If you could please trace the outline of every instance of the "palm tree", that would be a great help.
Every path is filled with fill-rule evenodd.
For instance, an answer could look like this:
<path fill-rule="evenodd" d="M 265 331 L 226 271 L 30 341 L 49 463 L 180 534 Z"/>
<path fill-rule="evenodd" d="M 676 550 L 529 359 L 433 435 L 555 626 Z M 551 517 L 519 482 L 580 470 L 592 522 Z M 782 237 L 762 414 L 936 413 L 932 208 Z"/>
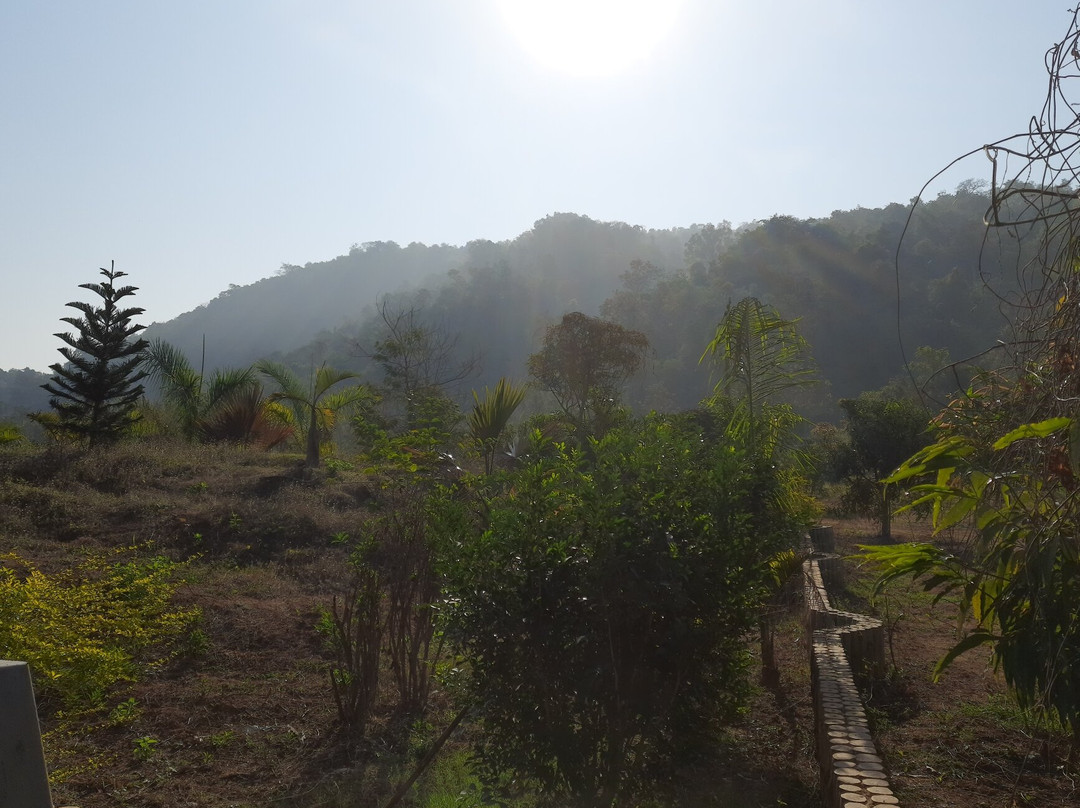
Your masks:
<path fill-rule="evenodd" d="M 291 406 L 298 425 L 307 430 L 305 463 L 308 468 L 316 468 L 320 462 L 320 434 L 330 434 L 334 428 L 336 412 L 361 400 L 365 395 L 365 389 L 358 386 L 345 389 L 332 394 L 329 390 L 340 382 L 359 377 L 356 373 L 335 370 L 323 364 L 313 373 L 309 384 L 305 385 L 296 374 L 282 363 L 266 360 L 256 363 L 255 368 L 270 379 L 279 387 L 279 391 L 270 396 L 271 400 L 287 402 Z"/>
<path fill-rule="evenodd" d="M 498 382 L 493 391 L 485 387 L 485 396 L 482 402 L 474 389 L 473 393 L 475 405 L 468 419 L 470 430 L 473 438 L 479 446 L 485 462 L 485 470 L 488 475 L 492 473 L 497 442 L 505 430 L 511 416 L 524 399 L 528 389 L 526 385 L 515 386 L 504 376 Z"/>
<path fill-rule="evenodd" d="M 181 433 L 189 440 L 206 436 L 207 426 L 220 408 L 224 406 L 235 396 L 255 386 L 254 369 L 217 369 L 207 381 L 202 371 L 196 372 L 179 349 L 163 340 L 152 341 L 145 353 L 150 378 L 160 385 L 163 398 L 177 416 Z"/>
<path fill-rule="evenodd" d="M 775 397 L 789 389 L 807 386 L 816 383 L 816 372 L 807 343 L 797 330 L 797 320 L 784 320 L 776 309 L 752 297 L 746 297 L 733 305 L 729 303 L 712 339 L 700 361 L 710 356 L 719 364 L 721 376 L 715 387 L 716 396 L 729 396 L 736 407 L 736 425 L 745 429 L 751 448 L 755 447 L 763 436 L 759 434 L 762 429 L 768 430 L 768 424 L 762 422 L 766 405 L 775 401 Z"/>

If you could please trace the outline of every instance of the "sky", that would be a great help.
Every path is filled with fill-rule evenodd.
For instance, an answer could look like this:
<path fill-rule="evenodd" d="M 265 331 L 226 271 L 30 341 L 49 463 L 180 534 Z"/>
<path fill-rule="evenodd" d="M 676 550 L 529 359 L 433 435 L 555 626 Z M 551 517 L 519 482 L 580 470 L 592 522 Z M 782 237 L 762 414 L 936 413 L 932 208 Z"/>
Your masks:
<path fill-rule="evenodd" d="M 57 360 L 67 301 L 95 299 L 79 287 L 113 262 L 140 291 L 128 301 L 146 309 L 139 322 L 165 321 L 209 301 L 231 284 L 248 285 L 289 265 L 327 260 L 370 241 L 464 244 L 474 239 L 509 240 L 556 211 L 659 229 L 727 220 L 735 224 L 786 214 L 804 218 L 910 200 L 930 177 L 959 154 L 1025 129 L 1047 93 L 1044 53 L 1067 32 L 1071 17 L 1066 0 L 909 0 L 903 3 L 874 0 L 545 0 L 188 0 L 182 3 L 106 0 L 6 0 L 0 4 L 0 321 L 0 368 L 45 368 Z M 978 155 L 945 175 L 931 190 L 952 189 L 964 179 L 988 176 L 987 161 Z"/>

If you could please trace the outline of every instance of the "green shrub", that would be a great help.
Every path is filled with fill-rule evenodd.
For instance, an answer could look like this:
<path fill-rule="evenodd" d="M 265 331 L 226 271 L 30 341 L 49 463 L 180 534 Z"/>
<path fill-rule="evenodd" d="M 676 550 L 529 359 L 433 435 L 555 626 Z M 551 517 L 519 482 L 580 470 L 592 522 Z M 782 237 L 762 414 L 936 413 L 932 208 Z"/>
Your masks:
<path fill-rule="evenodd" d="M 165 659 L 164 646 L 188 630 L 199 615 L 197 610 L 177 608 L 172 602 L 179 565 L 162 557 L 133 558 L 137 548 L 127 548 L 113 553 L 92 555 L 78 566 L 49 576 L 14 554 L 5 555 L 0 570 L 0 656 L 29 662 L 40 698 L 58 698 L 66 708 L 99 703 L 110 687 L 119 681 L 135 679 L 141 672 Z M 117 556 L 128 556 L 127 560 L 117 560 Z"/>
<path fill-rule="evenodd" d="M 611 432 L 585 453 L 562 451 L 521 471 L 509 492 L 491 504 L 489 527 L 476 537 L 450 528 L 442 555 L 448 586 L 443 610 L 447 635 L 469 663 L 473 716 L 480 720 L 479 772 L 487 784 L 526 783 L 561 804 L 608 805 L 649 789 L 673 764 L 743 703 L 746 665 L 745 636 L 756 621 L 772 557 L 793 525 L 781 506 L 783 481 L 721 432 L 707 440 L 699 419 L 650 417 L 644 423 Z"/>

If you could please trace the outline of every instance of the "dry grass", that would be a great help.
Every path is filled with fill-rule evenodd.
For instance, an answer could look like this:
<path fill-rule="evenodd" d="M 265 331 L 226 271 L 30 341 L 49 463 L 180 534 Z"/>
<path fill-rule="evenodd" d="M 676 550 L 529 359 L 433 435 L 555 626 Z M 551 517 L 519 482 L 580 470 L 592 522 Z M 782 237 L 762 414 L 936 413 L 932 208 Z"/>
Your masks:
<path fill-rule="evenodd" d="M 97 806 L 261 805 L 272 796 L 302 788 L 335 752 L 333 707 L 327 695 L 325 661 L 313 626 L 320 608 L 345 584 L 344 555 L 329 542 L 334 533 L 355 530 L 366 517 L 367 481 L 361 477 L 303 481 L 295 458 L 232 449 L 161 442 L 122 445 L 97 452 L 21 450 L 0 454 L 0 548 L 27 555 L 46 571 L 60 569 L 88 550 L 146 542 L 176 560 L 190 559 L 188 579 L 179 592 L 179 600 L 203 609 L 200 629 L 172 665 L 139 682 L 122 686 L 109 695 L 104 709 L 73 716 L 42 716 L 58 804 Z"/>

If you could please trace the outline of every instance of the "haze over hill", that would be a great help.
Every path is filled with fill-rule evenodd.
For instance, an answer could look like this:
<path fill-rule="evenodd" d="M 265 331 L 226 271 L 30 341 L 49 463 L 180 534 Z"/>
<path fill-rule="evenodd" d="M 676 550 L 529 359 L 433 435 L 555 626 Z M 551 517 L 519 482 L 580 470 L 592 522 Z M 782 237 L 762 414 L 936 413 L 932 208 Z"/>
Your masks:
<path fill-rule="evenodd" d="M 79 288 L 112 260 L 139 289 L 146 322 L 170 320 L 214 298 L 231 284 L 249 287 L 284 263 L 324 262 L 357 241 L 465 245 L 471 239 L 511 240 L 551 211 L 572 211 L 658 230 L 726 219 L 738 225 L 784 214 L 803 219 L 828 217 L 831 211 L 907 202 L 929 176 L 957 155 L 1025 128 L 1046 93 L 1045 53 L 1068 24 L 1067 4 L 1014 2 L 877 4 L 851 2 L 734 4 L 700 0 L 582 1 L 569 3 L 492 0 L 300 3 L 296 1 L 162 4 L 121 0 L 105 3 L 0 3 L 0 154 L 0 271 L 9 303 L 0 322 L 0 368 L 45 368 L 56 359 L 54 332 Z M 988 177 L 990 166 L 980 153 L 931 189 L 952 188 L 965 177 Z M 419 250 L 391 263 L 402 275 Z M 267 312 L 283 330 L 295 327 L 286 317 Z M 357 316 L 370 302 L 349 300 Z"/>
<path fill-rule="evenodd" d="M 205 334 L 208 366 L 248 364 L 264 356 L 300 352 L 322 333 L 352 328 L 359 334 L 371 325 L 379 299 L 388 294 L 420 306 L 433 295 L 441 297 L 463 284 L 470 286 L 468 296 L 491 332 L 485 342 L 497 346 L 506 335 L 497 325 L 508 318 L 540 330 L 551 318 L 574 308 L 596 312 L 634 260 L 649 261 L 663 267 L 681 267 L 684 244 L 693 230 L 650 231 L 620 223 L 602 223 L 574 214 L 553 214 L 513 240 L 499 243 L 480 240 L 461 246 L 411 244 L 404 248 L 392 242 L 376 242 L 354 247 L 350 253 L 328 261 L 283 268 L 278 275 L 245 287 L 233 287 L 205 306 L 147 330 L 147 338 L 163 338 L 195 357 Z M 529 300 L 481 300 L 486 293 L 481 275 L 518 275 L 532 290 Z M 310 358 L 317 363 L 330 358 L 337 364 L 349 360 L 348 348 L 336 345 L 331 358 L 312 348 Z M 445 312 L 456 321 L 460 313 Z"/>
<path fill-rule="evenodd" d="M 728 302 L 753 295 L 799 321 L 827 383 L 799 404 L 814 419 L 836 419 L 833 399 L 877 388 L 903 373 L 903 356 L 897 334 L 897 282 L 902 302 L 901 332 L 908 358 L 924 345 L 959 359 L 978 353 L 995 340 L 1002 323 L 984 279 L 1008 291 L 1017 245 L 1007 241 L 979 266 L 987 198 L 976 183 L 966 184 L 917 207 L 896 265 L 896 251 L 909 214 L 908 205 L 834 212 L 829 218 L 805 220 L 782 216 L 734 230 L 727 222 L 654 230 L 567 213 L 549 215 L 516 238 L 502 242 L 473 241 L 464 246 L 368 243 L 332 260 L 284 267 L 276 275 L 245 286 L 233 286 L 205 305 L 146 330 L 146 337 L 171 342 L 199 367 L 205 339 L 205 369 L 246 366 L 264 357 L 282 359 L 302 372 L 325 361 L 378 384 L 382 376 L 368 355 L 386 332 L 379 305 L 391 312 L 415 311 L 418 322 L 454 341 L 453 354 L 457 359 L 478 358 L 477 369 L 452 392 L 465 404 L 470 390 L 492 385 L 502 376 L 524 380 L 528 355 L 538 349 L 545 327 L 571 310 L 599 315 L 645 333 L 651 344 L 649 365 L 630 385 L 627 401 L 637 410 L 693 408 L 710 389 L 709 369 L 698 362 Z M 0 378 L 0 404 L 8 415 L 46 406 L 39 373 L 9 373 Z"/>

